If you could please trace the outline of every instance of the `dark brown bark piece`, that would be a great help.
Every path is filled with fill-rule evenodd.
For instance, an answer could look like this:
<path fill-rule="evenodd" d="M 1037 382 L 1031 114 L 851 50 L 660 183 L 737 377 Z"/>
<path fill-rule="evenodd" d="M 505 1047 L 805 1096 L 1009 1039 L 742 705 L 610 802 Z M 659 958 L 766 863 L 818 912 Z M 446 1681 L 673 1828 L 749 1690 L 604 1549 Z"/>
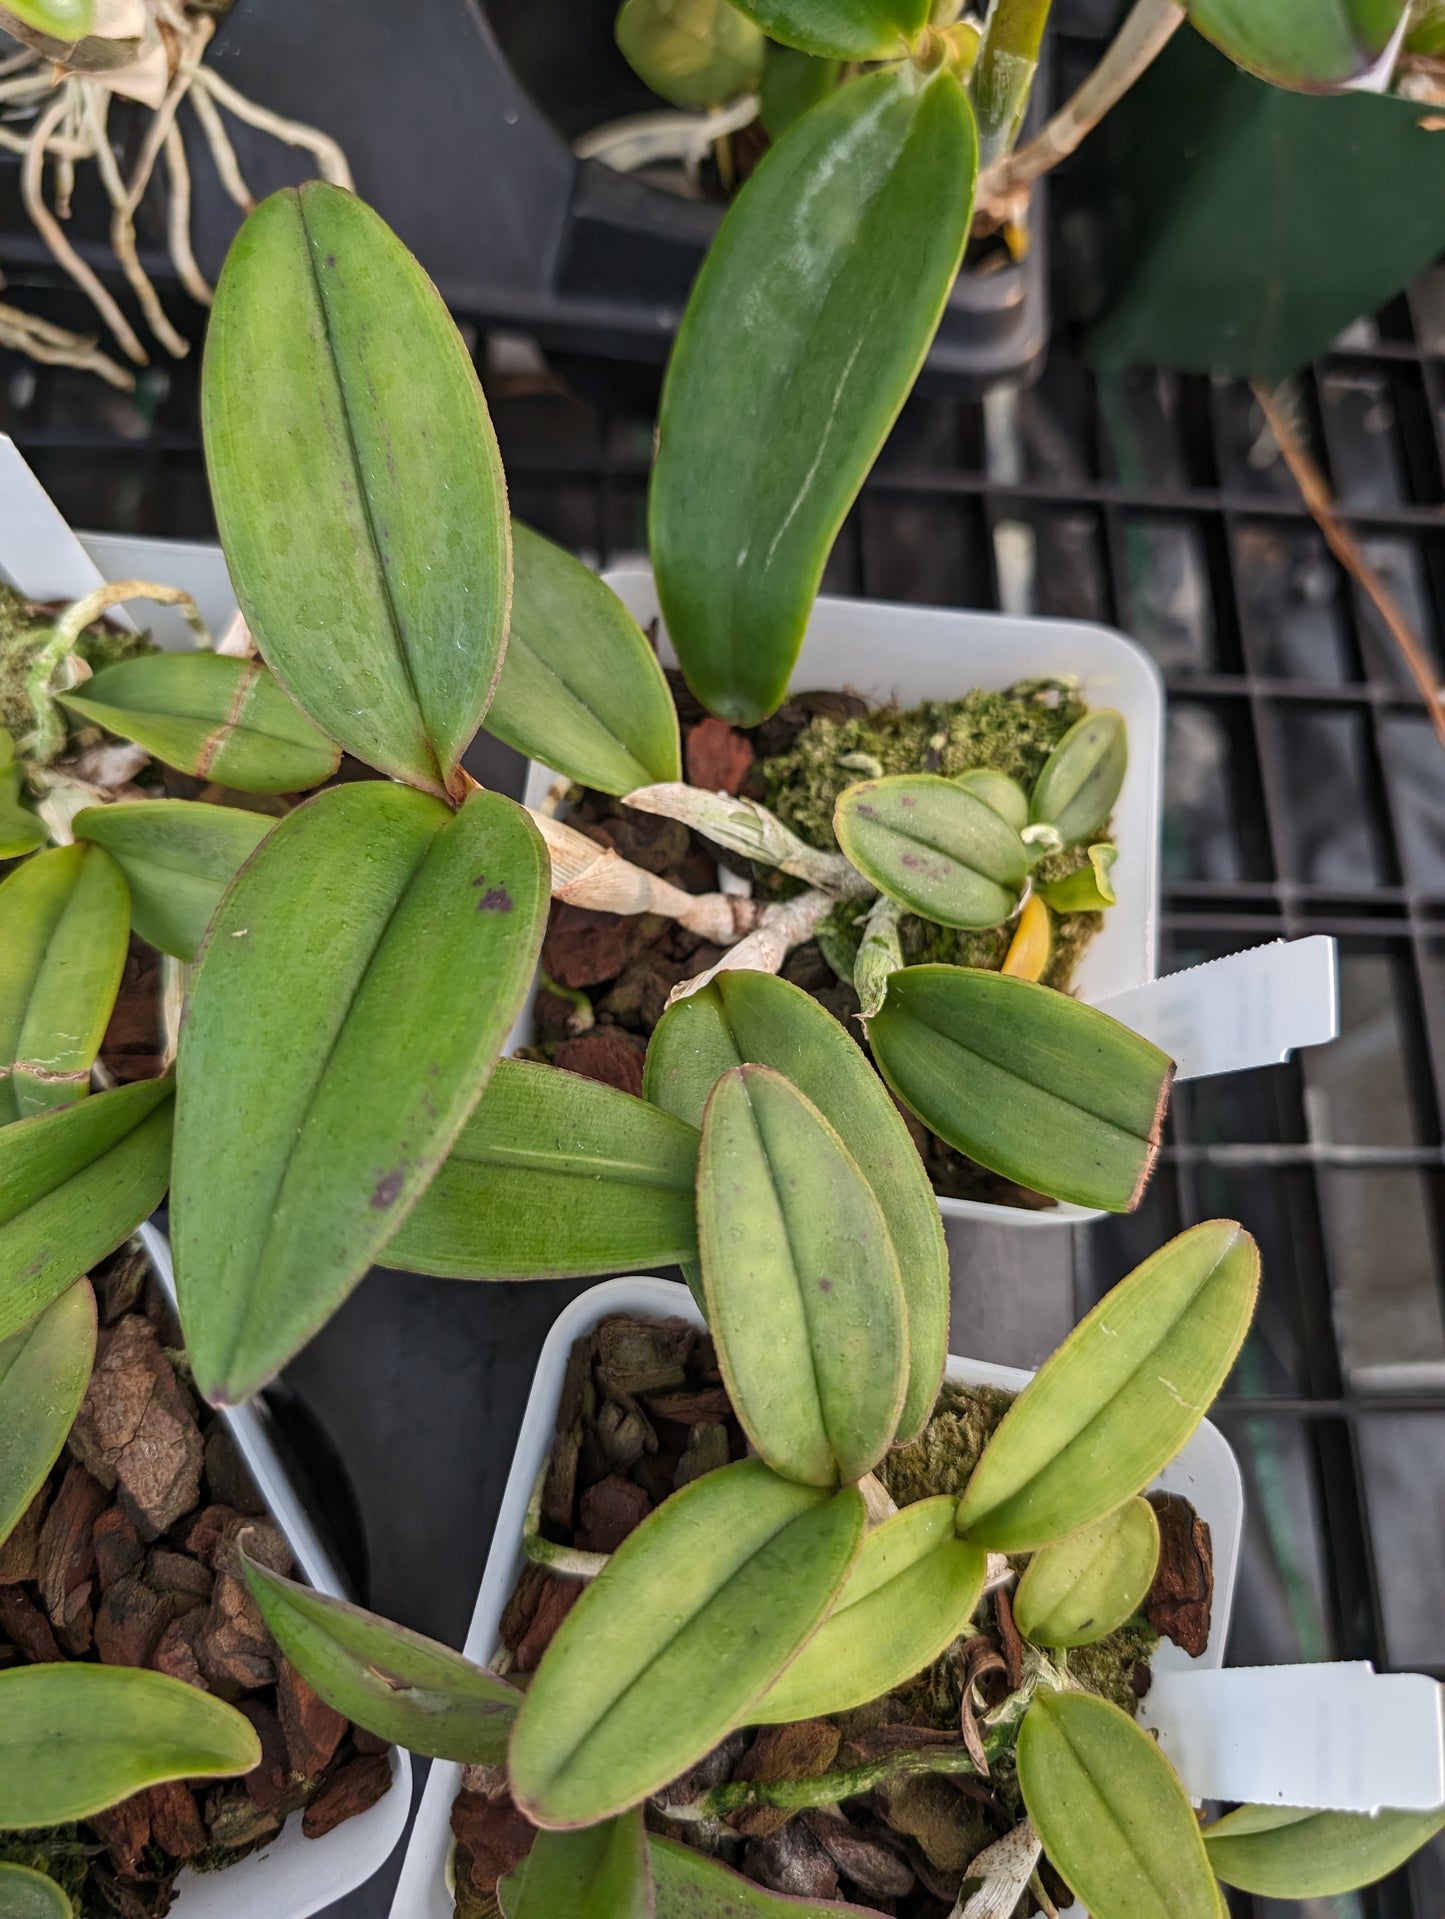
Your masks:
<path fill-rule="evenodd" d="M 204 1818 L 214 1844 L 230 1850 L 238 1850 L 255 1845 L 279 1832 L 281 1822 L 276 1815 L 256 1805 L 241 1783 L 213 1787 L 206 1800 Z"/>
<path fill-rule="evenodd" d="M 205 1628 L 205 1614 L 196 1611 L 177 1619 L 164 1630 L 149 1662 L 153 1669 L 204 1691 L 214 1690 L 200 1666 L 198 1644 Z M 225 1697 L 234 1689 L 219 1689 Z"/>
<path fill-rule="evenodd" d="M 204 1625 L 195 1642 L 201 1670 L 214 1683 L 235 1685 L 245 1691 L 253 1691 L 275 1682 L 275 1648 L 243 1577 L 227 1572 L 218 1574 L 210 1607 L 203 1616 Z"/>
<path fill-rule="evenodd" d="M 352 1725 L 351 1730 L 352 1742 L 357 1751 L 364 1754 L 387 1753 L 390 1749 L 390 1743 L 386 1738 L 358 1725 Z"/>
<path fill-rule="evenodd" d="M 627 1473 L 646 1455 L 657 1453 L 658 1435 L 640 1408 L 609 1399 L 601 1406 L 593 1423 L 593 1432 L 604 1459 L 613 1472 Z"/>
<path fill-rule="evenodd" d="M 0 1544 L 0 1585 L 11 1585 L 34 1579 L 37 1571 L 40 1530 L 49 1500 L 49 1486 L 45 1483 L 38 1491 L 7 1537 Z"/>
<path fill-rule="evenodd" d="M 527 1672 L 535 1670 L 553 1637 L 581 1593 L 584 1582 L 578 1578 L 566 1577 L 548 1572 L 532 1619 L 516 1650 L 516 1666 L 519 1671 Z"/>
<path fill-rule="evenodd" d="M 489 1796 L 463 1790 L 452 1806 L 451 1827 L 466 1863 L 465 1876 L 473 1891 L 489 1893 L 527 1857 L 536 1838 L 536 1828 L 518 1811 L 508 1793 Z"/>
<path fill-rule="evenodd" d="M 91 1817 L 88 1822 L 106 1847 L 117 1873 L 123 1878 L 140 1878 L 142 1870 L 143 1855 L 151 1837 L 151 1828 L 148 1792 L 140 1792 Z"/>
<path fill-rule="evenodd" d="M 831 1858 L 841 1874 L 863 1892 L 872 1896 L 899 1897 L 910 1891 L 915 1883 L 915 1874 L 911 1866 L 900 1853 L 865 1833 L 845 1819 L 818 1810 L 804 1814 L 804 1822 Z"/>
<path fill-rule="evenodd" d="M 209 1604 L 214 1584 L 214 1576 L 210 1569 L 189 1555 L 157 1547 L 149 1555 L 146 1564 L 146 1580 L 155 1590 L 171 1596 L 176 1614 Z"/>
<path fill-rule="evenodd" d="M 743 1855 L 743 1873 L 772 1890 L 807 1899 L 835 1899 L 839 1892 L 838 1872 L 828 1854 L 802 1821 L 793 1821 L 766 1836 L 754 1840 Z"/>
<path fill-rule="evenodd" d="M 93 1583 L 97 1564 L 91 1536 L 98 1514 L 107 1503 L 105 1489 L 79 1464 L 71 1463 L 43 1523 L 38 1544 L 36 1582 L 51 1621 L 58 1629 L 66 1619 L 70 1594 Z"/>
<path fill-rule="evenodd" d="M 103 1591 L 117 1580 L 139 1570 L 144 1559 L 144 1548 L 134 1526 L 126 1514 L 117 1506 L 112 1506 L 100 1514 L 95 1523 L 92 1536 L 99 1583 Z"/>
<path fill-rule="evenodd" d="M 755 755 L 751 741 L 720 718 L 710 715 L 688 730 L 685 740 L 684 758 L 688 783 L 707 791 L 736 795 L 752 766 Z"/>
<path fill-rule="evenodd" d="M 690 1426 L 705 1423 L 723 1425 L 731 1415 L 731 1404 L 726 1390 L 721 1386 L 705 1386 L 687 1390 L 644 1394 L 644 1402 L 654 1416 Z"/>
<path fill-rule="evenodd" d="M 62 1657 L 49 1621 L 24 1588 L 19 1586 L 0 1587 L 0 1633 L 32 1663 L 49 1663 L 57 1661 Z"/>
<path fill-rule="evenodd" d="M 303 1833 L 309 1839 L 319 1838 L 344 1822 L 366 1811 L 380 1800 L 391 1787 L 391 1769 L 387 1757 L 379 1754 L 358 1757 L 340 1767 L 306 1808 L 302 1818 Z"/>
<path fill-rule="evenodd" d="M 184 1550 L 207 1566 L 214 1567 L 216 1552 L 224 1540 L 235 1535 L 244 1517 L 231 1507 L 212 1503 L 187 1522 L 182 1538 Z"/>
<path fill-rule="evenodd" d="M 96 1295 L 99 1324 L 103 1327 L 111 1326 L 124 1315 L 138 1309 L 150 1269 L 149 1256 L 140 1250 L 131 1253 L 122 1252 L 106 1264 L 100 1272 L 90 1275 Z"/>
<path fill-rule="evenodd" d="M 187 1860 L 207 1849 L 209 1839 L 193 1792 L 181 1781 L 173 1781 L 151 1788 L 147 1795 L 151 1835 L 153 1842 L 174 1859 Z"/>
<path fill-rule="evenodd" d="M 150 1664 L 163 1633 L 174 1617 L 174 1608 L 169 1596 L 156 1593 L 139 1574 L 128 1574 L 112 1583 L 105 1592 L 94 1618 L 94 1644 L 103 1664 L 142 1667 Z"/>
<path fill-rule="evenodd" d="M 610 1554 L 631 1534 L 652 1509 L 652 1502 L 642 1488 L 614 1473 L 587 1490 L 580 1500 L 580 1526 L 576 1542 L 582 1550 Z"/>
<path fill-rule="evenodd" d="M 589 988 L 617 979 L 629 961 L 657 931 L 659 922 L 656 915 L 618 915 L 557 903 L 552 906 L 542 952 L 542 969 L 555 983 L 571 988 Z"/>
<path fill-rule="evenodd" d="M 545 1569 L 530 1561 L 523 1570 L 502 1614 L 499 1630 L 504 1645 L 515 1653 L 525 1637 L 534 1618 L 548 1579 Z"/>
<path fill-rule="evenodd" d="M 815 1778 L 826 1772 L 836 1759 L 841 1739 L 840 1729 L 829 1720 L 815 1719 L 762 1728 L 733 1771 L 734 1780 L 766 1782 Z M 752 1838 L 765 1838 L 780 1831 L 792 1815 L 776 1807 L 750 1807 L 732 1816 L 730 1821 L 738 1831 Z"/>
<path fill-rule="evenodd" d="M 1194 1658 L 1203 1654 L 1209 1641 L 1214 1583 L 1211 1530 L 1189 1502 L 1178 1494 L 1157 1493 L 1150 1496 L 1160 1529 L 1160 1557 L 1155 1579 L 1144 1608 L 1145 1617 L 1156 1632 L 1174 1642 Z"/>
<path fill-rule="evenodd" d="M 599 1385 L 610 1394 L 629 1396 L 681 1388 L 686 1384 L 688 1363 L 696 1336 L 692 1328 L 679 1321 L 642 1321 L 620 1316 L 604 1322 L 597 1332 Z"/>
<path fill-rule="evenodd" d="M 252 1517 L 264 1516 L 265 1507 L 255 1490 L 230 1432 L 217 1421 L 207 1432 L 204 1443 L 204 1476 L 210 1500 Z"/>
<path fill-rule="evenodd" d="M 646 1045 L 640 1037 L 615 1026 L 594 1029 L 579 1037 L 566 1040 L 556 1049 L 555 1062 L 559 1068 L 639 1097 L 642 1093 Z"/>
<path fill-rule="evenodd" d="M 288 1747 L 277 1712 L 267 1704 L 254 1698 L 241 1701 L 238 1708 L 255 1730 L 261 1747 L 261 1757 L 257 1766 L 244 1776 L 242 1782 L 253 1803 L 264 1812 L 279 1812 L 293 1791 L 292 1771 Z"/>
<path fill-rule="evenodd" d="M 334 1756 L 347 1728 L 346 1718 L 324 1701 L 286 1659 L 278 1659 L 277 1706 L 291 1768 L 307 1780 L 319 1777 Z"/>
<path fill-rule="evenodd" d="M 71 1451 L 105 1487 L 119 1487 L 121 1503 L 144 1540 L 157 1538 L 199 1502 L 203 1444 L 189 1396 L 166 1357 L 153 1325 L 133 1312 L 102 1336 L 97 1363 L 68 1443 Z"/>

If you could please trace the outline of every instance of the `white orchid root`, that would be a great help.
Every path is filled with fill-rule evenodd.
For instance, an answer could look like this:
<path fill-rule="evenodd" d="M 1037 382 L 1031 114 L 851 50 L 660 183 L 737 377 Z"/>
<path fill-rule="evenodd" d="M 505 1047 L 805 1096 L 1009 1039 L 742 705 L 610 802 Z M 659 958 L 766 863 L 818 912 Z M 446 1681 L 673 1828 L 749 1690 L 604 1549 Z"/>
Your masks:
<path fill-rule="evenodd" d="M 135 214 L 162 159 L 169 192 L 167 246 L 179 279 L 194 300 L 209 305 L 213 294 L 195 259 L 190 236 L 191 177 L 176 114 L 189 99 L 227 194 L 246 211 L 253 205 L 219 109 L 311 155 L 322 178 L 349 189 L 353 183 L 344 152 L 329 135 L 252 102 L 202 63 L 216 24 L 213 16 L 189 13 L 183 0 L 132 0 L 143 29 L 136 34 L 136 58 L 123 65 L 94 73 L 59 67 L 38 51 L 27 50 L 0 64 L 0 113 L 39 113 L 28 133 L 0 123 L 0 145 L 23 155 L 22 192 L 29 216 L 57 262 L 88 297 L 127 358 L 138 365 L 148 365 L 147 349 L 117 303 L 64 235 L 77 166 L 93 162 L 112 206 L 111 245 L 155 340 L 176 359 L 189 354 L 189 343 L 170 321 L 136 252 Z M 0 340 L 44 362 L 81 366 L 123 389 L 135 382 L 90 343 L 36 321 L 27 326 L 0 308 Z M 127 179 L 107 130 L 110 101 L 117 94 L 149 103 L 154 113 Z M 55 168 L 55 206 L 47 204 L 43 179 L 47 162 Z"/>
<path fill-rule="evenodd" d="M 810 890 L 788 901 L 767 906 L 753 930 L 728 949 L 717 962 L 702 973 L 677 985 L 669 996 L 669 1005 L 702 989 L 723 971 L 742 969 L 777 974 L 790 951 L 810 939 L 817 926 L 835 904 L 830 894 Z M 733 901 L 737 906 L 751 902 Z"/>
<path fill-rule="evenodd" d="M 770 811 L 753 801 L 677 782 L 665 782 L 635 790 L 624 797 L 624 804 L 636 810 L 677 820 L 730 851 L 771 866 L 837 898 L 868 895 L 875 890 L 841 854 L 825 852 L 806 843 Z"/>
<path fill-rule="evenodd" d="M 540 810 L 528 809 L 546 844 L 552 864 L 552 898 L 561 902 L 592 910 L 627 915 L 654 913 L 670 918 L 714 945 L 730 945 L 757 924 L 760 910 L 754 901 L 721 893 L 692 894 L 632 863 Z"/>

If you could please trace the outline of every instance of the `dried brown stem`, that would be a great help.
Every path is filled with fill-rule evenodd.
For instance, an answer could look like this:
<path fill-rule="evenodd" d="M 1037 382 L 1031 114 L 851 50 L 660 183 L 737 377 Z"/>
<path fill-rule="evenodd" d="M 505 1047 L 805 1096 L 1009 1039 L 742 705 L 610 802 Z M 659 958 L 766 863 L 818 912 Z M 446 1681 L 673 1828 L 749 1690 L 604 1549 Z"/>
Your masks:
<path fill-rule="evenodd" d="M 1356 537 L 1339 512 L 1324 477 L 1293 427 L 1276 391 L 1255 380 L 1252 388 L 1282 455 L 1296 481 L 1308 509 L 1338 562 L 1349 572 L 1370 599 L 1400 651 L 1429 712 L 1437 736 L 1445 747 L 1445 690 L 1437 681 L 1428 655 L 1397 600 L 1365 554 Z"/>

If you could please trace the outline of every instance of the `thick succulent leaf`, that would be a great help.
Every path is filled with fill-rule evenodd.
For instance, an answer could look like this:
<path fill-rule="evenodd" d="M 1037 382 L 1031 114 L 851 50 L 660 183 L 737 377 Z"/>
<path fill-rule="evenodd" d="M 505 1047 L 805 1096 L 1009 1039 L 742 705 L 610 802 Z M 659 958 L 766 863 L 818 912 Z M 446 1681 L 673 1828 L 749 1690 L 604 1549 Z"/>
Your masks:
<path fill-rule="evenodd" d="M 1325 1899 L 1366 1886 L 1392 1873 L 1445 1828 L 1445 1807 L 1428 1813 L 1386 1810 L 1377 1814 L 1326 1812 L 1277 1807 L 1244 1806 L 1203 1830 L 1208 1863 L 1223 1883 L 1265 1898 L 1285 1900 Z"/>
<path fill-rule="evenodd" d="M 727 0 L 624 0 L 616 19 L 617 46 L 639 77 L 658 95 L 683 109 L 706 109 L 724 104 L 756 89 L 762 74 L 766 43 L 757 26 Z"/>
<path fill-rule="evenodd" d="M 1087 712 L 1058 742 L 1044 765 L 1030 797 L 1030 822 L 1054 826 L 1066 847 L 1088 840 L 1109 818 L 1123 783 L 1128 761 L 1127 732 L 1122 715 L 1108 708 Z"/>
<path fill-rule="evenodd" d="M 958 1537 L 954 1523 L 956 1500 L 947 1496 L 914 1502 L 869 1532 L 858 1560 L 832 1612 L 805 1648 L 748 1714 L 748 1723 L 782 1724 L 851 1710 L 895 1691 L 927 1667 L 961 1634 L 982 1593 L 987 1564 L 985 1551 Z"/>
<path fill-rule="evenodd" d="M 708 987 L 675 1003 L 664 1015 L 648 1048 L 645 1097 L 692 1125 L 700 1125 L 706 1101 L 720 1075 L 742 1062 L 757 1062 L 784 1074 L 821 1112 L 861 1168 L 883 1211 L 902 1276 L 907 1305 L 910 1358 L 907 1394 L 897 1427 L 900 1441 L 916 1435 L 933 1411 L 946 1355 L 949 1299 L 947 1251 L 935 1196 L 898 1110 L 850 1034 L 806 992 L 773 975 L 741 970 L 721 973 Z"/>
<path fill-rule="evenodd" d="M 330 788 L 296 809 L 263 841 L 222 901 L 194 982 L 180 1049 L 172 1218 L 180 1311 L 197 1383 L 209 1397 L 237 1401 L 268 1380 L 340 1304 L 425 1189 L 476 1102 L 526 993 L 537 958 L 549 895 L 549 865 L 540 837 L 520 806 L 493 793 L 476 791 L 456 815 L 426 795 L 379 781 Z"/>
<path fill-rule="evenodd" d="M 452 1277 L 484 1279 L 566 1277 L 641 1270 L 697 1258 L 695 1185 L 699 1136 L 697 1129 L 622 1091 L 540 1063 L 500 1059 L 485 1092 L 437 1175 L 383 1255 L 388 1266 Z"/>
<path fill-rule="evenodd" d="M 113 664 L 85 683 L 84 692 L 61 695 L 64 705 L 119 737 L 134 741 L 157 759 L 186 773 L 243 791 L 282 793 L 317 786 L 336 771 L 341 752 L 295 705 L 263 663 L 204 652 L 152 655 Z"/>
<path fill-rule="evenodd" d="M 1403 49 L 1408 53 L 1435 59 L 1445 57 L 1445 0 L 1417 0 Z"/>
<path fill-rule="evenodd" d="M 620 796 L 648 784 L 682 779 L 677 715 L 664 674 L 648 641 L 622 602 L 590 569 L 555 544 L 514 522 L 514 591 L 510 630 L 500 678 L 486 720 L 487 730 L 505 743 L 585 785 Z"/>
<path fill-rule="evenodd" d="M 1116 904 L 1116 897 L 1110 873 L 1118 857 L 1117 848 L 1110 843 L 1096 843 L 1088 848 L 1088 865 L 1062 879 L 1037 883 L 1037 891 L 1049 906 L 1060 912 L 1100 911 Z"/>
<path fill-rule="evenodd" d="M 73 845 L 51 849 L 15 868 L 0 888 L 0 1125 L 82 1099 L 88 1091 L 90 1073 L 113 1008 L 127 952 L 130 906 L 126 883 L 118 866 L 103 849 Z"/>
<path fill-rule="evenodd" d="M 831 1494 L 780 1479 L 760 1460 L 745 1460 L 704 1475 L 665 1501 L 624 1542 L 563 1621 L 528 1688 L 511 1740 L 509 1768 L 516 1801 L 538 1825 L 562 1828 L 590 1824 L 636 1805 L 702 1757 L 735 1724 L 820 1625 L 847 1577 L 863 1539 L 864 1500 L 853 1487 Z"/>
<path fill-rule="evenodd" d="M 840 89 L 798 120 L 764 160 L 733 204 L 696 281 L 666 374 L 650 500 L 650 542 L 663 615 L 688 682 L 712 712 L 753 723 L 778 706 L 784 695 L 834 537 L 917 375 L 957 273 L 970 221 L 976 168 L 972 117 L 957 78 L 943 68 L 927 77 L 910 65 L 868 75 Z"/>
<path fill-rule="evenodd" d="M 1410 0 L 1273 0 L 1265 6 L 1258 0 L 1185 0 L 1191 23 L 1237 65 L 1274 85 L 1305 92 L 1331 92 L 1370 71 L 1384 55 Z"/>
<path fill-rule="evenodd" d="M 1028 853 L 1018 833 L 984 800 L 952 781 L 935 775 L 919 774 L 859 782 L 843 791 L 835 808 L 834 827 L 842 851 L 864 876 L 911 911 L 938 924 L 971 929 L 997 926 L 1014 911 L 1028 868 Z"/>
<path fill-rule="evenodd" d="M 876 1911 L 846 1903 L 806 1899 L 770 1891 L 709 1857 L 675 1841 L 654 1835 L 649 1842 L 656 1893 L 656 1919 L 876 1919 Z"/>
<path fill-rule="evenodd" d="M 146 1787 L 170 1780 L 228 1776 L 249 1772 L 260 1760 L 260 1743 L 248 1720 L 232 1706 L 183 1682 L 152 1671 L 119 1666 L 63 1663 L 22 1666 L 0 1673 L 0 1828 L 21 1829 L 54 1825 L 85 1818 Z"/>
<path fill-rule="evenodd" d="M 707 1102 L 698 1165 L 698 1231 L 707 1319 L 734 1409 L 755 1450 L 781 1475 L 815 1487 L 854 1482 L 873 1467 L 891 1442 L 903 1404 L 908 1368 L 907 1311 L 897 1259 L 880 1206 L 856 1162 L 818 1109 L 783 1076 L 767 1066 L 743 1065 L 724 1074 Z"/>
<path fill-rule="evenodd" d="M 577 1830 L 540 1833 L 522 1867 L 498 1889 L 504 1919 L 655 1919 L 656 1910 L 647 1834 L 640 1809 L 598 1825 Z"/>
<path fill-rule="evenodd" d="M 1174 1066 L 1161 1050 L 1111 1017 L 1041 984 L 988 971 L 927 964 L 893 974 L 886 1001 L 867 1027 L 874 1057 L 884 1078 L 905 1105 L 945 1141 L 997 1173 L 1060 1200 L 1123 1213 L 1138 1203 L 1156 1160 Z"/>
<path fill-rule="evenodd" d="M 987 803 L 1020 834 L 1029 821 L 1029 798 L 1017 781 L 994 768 L 978 767 L 959 775 L 955 783 Z"/>
<path fill-rule="evenodd" d="M 0 1913 L 7 1919 L 73 1919 L 73 1908 L 63 1889 L 48 1875 L 20 1866 L 0 1861 Z"/>
<path fill-rule="evenodd" d="M 119 1246 L 162 1201 L 170 1174 L 173 1083 L 169 1079 L 134 1083 L 92 1096 L 72 1106 L 0 1129 L 0 1339 L 17 1331 L 99 1260 Z"/>
<path fill-rule="evenodd" d="M 207 464 L 221 539 L 240 603 L 263 656 L 302 709 L 337 743 L 383 772 L 439 791 L 448 783 L 487 706 L 501 663 L 510 601 L 511 555 L 504 477 L 492 425 L 468 351 L 428 278 L 378 216 L 347 191 L 316 181 L 272 195 L 250 216 L 227 256 L 208 330 L 202 397 Z"/>
<path fill-rule="evenodd" d="M 838 83 L 842 64 L 837 59 L 813 55 L 769 41 L 760 86 L 760 120 L 771 141 L 778 141 L 797 118 L 832 92 Z"/>
<path fill-rule="evenodd" d="M 1159 1530 L 1153 1509 L 1146 1499 L 1137 1496 L 1082 1531 L 1046 1547 L 1034 1555 L 1019 1582 L 1014 1599 L 1014 1618 L 1021 1634 L 1042 1646 L 1067 1648 L 1097 1642 L 1119 1627 L 1140 1608 L 1150 1591 L 1159 1559 Z"/>
<path fill-rule="evenodd" d="M 9 32 L 13 24 L 23 30 L 21 36 L 27 44 L 32 44 L 32 35 L 44 36 L 45 40 L 73 44 L 91 32 L 94 22 L 94 0 L 8 0 L 0 10 L 0 26 Z"/>
<path fill-rule="evenodd" d="M 0 1543 L 7 1537 L 29 1505 L 61 1451 L 87 1389 L 96 1344 L 96 1306 L 90 1284 L 83 1278 L 46 1308 L 30 1325 L 0 1341 Z"/>
<path fill-rule="evenodd" d="M 195 801 L 162 800 L 122 803 L 81 810 L 71 824 L 77 839 L 103 846 L 123 872 L 130 894 L 132 923 L 138 935 L 159 950 L 187 961 L 194 960 L 226 886 L 276 822 L 273 818 L 238 808 L 212 805 Z"/>
<path fill-rule="evenodd" d="M 1039 1692 L 1025 1715 L 1018 1742 L 1018 1775 L 1026 1809 L 1052 1863 L 1094 1919 L 1224 1919 L 1224 1906 L 1188 1799 L 1172 1767 L 1148 1734 L 1120 1708 L 1091 1693 Z"/>
<path fill-rule="evenodd" d="M 1032 1551 L 1087 1527 L 1148 1486 L 1191 1436 L 1231 1370 L 1252 1318 L 1258 1289 L 1259 1259 L 1256 1242 L 1233 1221 L 1208 1221 L 1174 1238 L 1114 1287 L 1050 1358 L 1009 1410 L 965 1489 L 958 1511 L 958 1530 L 994 1551 Z"/>
<path fill-rule="evenodd" d="M 327 1596 L 281 1576 L 248 1558 L 244 1561 L 247 1582 L 272 1635 L 288 1659 L 322 1698 L 352 1721 L 419 1754 L 465 1763 L 501 1764 L 521 1694 L 503 1680 L 445 1646 L 340 1599 Z"/>
<path fill-rule="evenodd" d="M 901 57 L 929 19 L 929 0 L 737 0 L 737 4 L 778 44 L 813 54 L 851 60 L 895 60 Z"/>

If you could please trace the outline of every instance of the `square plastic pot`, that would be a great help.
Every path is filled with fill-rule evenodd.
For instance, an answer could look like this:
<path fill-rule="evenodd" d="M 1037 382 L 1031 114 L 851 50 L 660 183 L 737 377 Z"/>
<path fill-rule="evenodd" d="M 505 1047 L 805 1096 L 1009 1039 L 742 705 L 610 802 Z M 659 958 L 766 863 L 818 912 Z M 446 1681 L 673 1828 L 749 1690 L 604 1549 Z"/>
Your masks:
<path fill-rule="evenodd" d="M 501 1616 L 526 1563 L 522 1545 L 525 1516 L 530 1496 L 549 1456 L 567 1363 L 573 1343 L 613 1314 L 680 1318 L 700 1328 L 705 1324 L 688 1289 L 673 1282 L 628 1276 L 601 1283 L 572 1302 L 556 1320 L 541 1353 L 464 1650 L 473 1661 L 488 1663 L 499 1647 Z M 1186 1496 L 1212 1530 L 1215 1583 L 1211 1636 L 1206 1650 L 1197 1661 L 1169 1642 L 1162 1642 L 1152 1662 L 1156 1671 L 1221 1667 L 1232 1607 L 1243 1523 L 1243 1489 L 1236 1457 L 1219 1430 L 1206 1420 L 1156 1482 L 1157 1488 Z M 449 1812 L 460 1788 L 461 1767 L 440 1760 L 431 1765 L 389 1919 L 453 1919 L 453 1899 L 447 1884 L 452 1841 Z M 945 1377 L 958 1386 L 995 1386 L 1017 1393 L 1031 1380 L 1029 1372 L 950 1356 Z M 1073 1906 L 1068 1913 L 1083 1919 L 1081 1909 Z"/>
<path fill-rule="evenodd" d="M 961 697 L 974 688 L 1001 690 L 1024 678 L 1075 676 L 1089 705 L 1120 710 L 1127 724 L 1129 763 L 1113 819 L 1119 857 L 1112 874 L 1119 903 L 1105 914 L 1103 928 L 1085 952 L 1074 983 L 1081 998 L 1092 1003 L 1153 979 L 1157 970 L 1164 694 L 1159 671 L 1143 648 L 1116 631 L 1092 623 L 1014 617 L 823 596 L 817 602 L 791 683 L 799 689 L 851 690 L 881 704 L 894 700 L 903 706 Z M 1074 1225 L 1104 1216 L 1100 1212 L 1067 1203 L 1036 1212 L 988 1202 L 939 1197 L 942 1215 L 1038 1229 Z M 663 663 L 677 663 L 660 616 L 654 580 L 649 568 L 628 566 L 603 576 L 644 628 L 657 619 Z M 539 807 L 559 776 L 536 761 L 528 763 L 525 803 Z M 534 1032 L 529 1006 L 511 1039 L 511 1049 L 530 1043 Z"/>

